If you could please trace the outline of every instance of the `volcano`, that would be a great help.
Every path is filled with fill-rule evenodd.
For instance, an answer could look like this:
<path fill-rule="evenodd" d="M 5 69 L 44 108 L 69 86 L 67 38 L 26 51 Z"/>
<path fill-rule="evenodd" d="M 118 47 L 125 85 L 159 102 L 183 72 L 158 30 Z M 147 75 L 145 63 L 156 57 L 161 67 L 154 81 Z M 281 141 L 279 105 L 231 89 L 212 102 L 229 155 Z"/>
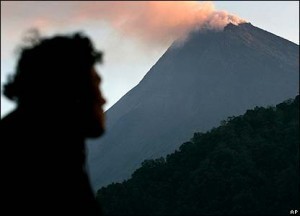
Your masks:
<path fill-rule="evenodd" d="M 138 84 L 106 112 L 107 120 L 107 133 L 101 138 L 89 142 L 89 161 L 91 180 L 94 190 L 113 182 L 120 182 L 130 177 L 134 170 L 140 166 L 142 161 L 167 155 L 174 152 L 183 142 L 188 141 L 194 132 L 204 132 L 219 125 L 221 121 L 231 116 L 242 115 L 246 110 L 259 106 L 274 105 L 299 94 L 298 86 L 299 80 L 299 45 L 293 43 L 248 23 L 244 23 L 239 25 L 229 24 L 221 31 L 206 30 L 192 32 L 184 44 L 174 42 Z"/>

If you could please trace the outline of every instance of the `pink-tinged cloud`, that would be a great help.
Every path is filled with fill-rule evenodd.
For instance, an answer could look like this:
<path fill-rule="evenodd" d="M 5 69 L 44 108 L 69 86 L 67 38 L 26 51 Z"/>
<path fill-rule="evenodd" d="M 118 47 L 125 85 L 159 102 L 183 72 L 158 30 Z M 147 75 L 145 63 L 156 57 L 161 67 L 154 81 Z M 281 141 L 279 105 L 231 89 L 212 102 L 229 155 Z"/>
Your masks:
<path fill-rule="evenodd" d="M 171 2 L 167 1 L 164 2 L 152 1 L 147 2 L 91 2 L 81 5 L 77 15 L 78 21 L 91 20 L 103 20 L 109 23 L 126 36 L 134 37 L 151 44 L 160 44 L 178 39 L 185 39 L 190 31 L 197 29 L 208 28 L 217 30 L 221 29 L 229 23 L 238 24 L 246 21 L 225 11 L 216 11 L 212 2 L 204 2 L 200 3 L 194 1 L 190 2 L 178 1 Z"/>
<path fill-rule="evenodd" d="M 10 2 L 6 1 L 1 9 L 5 23 L 12 24 L 13 32 L 16 27 L 14 24 L 19 23 L 18 26 L 28 26 L 28 28 L 36 27 L 42 31 L 51 29 L 56 30 L 78 25 L 83 26 L 84 24 L 91 25 L 91 22 L 97 29 L 97 22 L 100 29 L 100 23 L 105 22 L 127 38 L 135 38 L 146 44 L 151 46 L 169 43 L 177 39 L 185 39 L 190 31 L 197 29 L 209 28 L 214 29 L 221 29 L 230 22 L 237 24 L 245 21 L 242 19 L 225 11 L 219 11 L 215 10 L 213 2 L 179 1 L 108 1 L 104 2 L 98 1 L 52 1 L 44 2 L 40 1 L 18 2 Z"/>

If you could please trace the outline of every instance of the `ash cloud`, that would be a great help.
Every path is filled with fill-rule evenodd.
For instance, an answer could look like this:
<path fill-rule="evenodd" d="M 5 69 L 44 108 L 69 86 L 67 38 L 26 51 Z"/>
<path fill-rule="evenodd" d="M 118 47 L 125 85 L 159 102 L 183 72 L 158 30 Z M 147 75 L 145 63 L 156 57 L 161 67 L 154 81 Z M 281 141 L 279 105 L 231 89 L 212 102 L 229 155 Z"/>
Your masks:
<path fill-rule="evenodd" d="M 246 21 L 236 16 L 225 11 L 216 11 L 213 2 L 200 2 L 176 1 L 172 2 L 168 1 L 162 2 L 151 1 L 147 2 L 124 2 L 89 2 L 91 3 L 81 5 L 77 15 L 77 19 L 82 21 L 92 19 L 104 20 L 115 27 L 119 31 L 126 36 L 129 36 L 140 40 L 145 43 L 152 44 L 152 45 L 169 43 L 177 39 L 185 40 L 188 35 L 188 33 L 194 30 L 209 29 L 221 30 L 229 23 L 238 24 Z"/>
<path fill-rule="evenodd" d="M 101 24 L 105 23 L 119 33 L 125 38 L 136 39 L 148 47 L 160 45 L 166 46 L 175 40 L 180 39 L 183 41 L 187 38 L 189 32 L 194 30 L 209 29 L 221 30 L 230 22 L 237 24 L 245 21 L 237 16 L 224 11 L 219 11 L 215 9 L 213 2 L 181 1 L 86 1 L 36 2 L 31 1 L 27 2 L 7 2 L 3 3 L 5 9 L 0 9 L 4 14 L 5 22 L 16 24 L 20 26 L 36 27 L 41 30 L 58 29 L 65 29 L 71 26 L 82 26 L 86 25 L 101 28 Z M 23 18 L 12 22 L 12 14 Z M 12 32 L 16 30 L 12 26 Z M 30 12 L 34 9 L 34 13 Z"/>

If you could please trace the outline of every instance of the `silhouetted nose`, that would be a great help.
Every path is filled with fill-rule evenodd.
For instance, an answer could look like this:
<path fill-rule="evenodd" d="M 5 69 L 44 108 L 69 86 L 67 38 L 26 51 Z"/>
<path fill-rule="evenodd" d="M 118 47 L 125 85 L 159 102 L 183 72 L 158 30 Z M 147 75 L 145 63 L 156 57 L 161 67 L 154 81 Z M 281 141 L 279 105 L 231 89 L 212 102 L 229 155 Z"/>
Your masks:
<path fill-rule="evenodd" d="M 101 105 L 103 105 L 107 102 L 106 101 L 102 96 L 100 100 Z"/>

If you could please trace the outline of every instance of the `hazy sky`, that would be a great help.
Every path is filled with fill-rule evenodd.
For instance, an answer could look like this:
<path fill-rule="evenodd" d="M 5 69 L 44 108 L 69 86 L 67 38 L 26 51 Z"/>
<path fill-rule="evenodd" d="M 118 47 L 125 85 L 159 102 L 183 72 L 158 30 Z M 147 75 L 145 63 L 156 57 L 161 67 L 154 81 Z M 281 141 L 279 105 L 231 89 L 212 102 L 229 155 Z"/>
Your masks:
<path fill-rule="evenodd" d="M 84 32 L 93 40 L 96 47 L 104 52 L 104 64 L 96 67 L 102 76 L 103 82 L 101 89 L 108 102 L 105 108 L 106 110 L 138 83 L 154 64 L 168 47 L 172 41 L 179 37 L 185 39 L 189 31 L 195 28 L 200 29 L 204 24 L 208 24 L 211 28 L 220 29 L 229 22 L 239 22 L 243 19 L 257 26 L 293 42 L 299 44 L 299 1 L 288 2 L 284 1 L 280 2 L 258 2 L 233 2 L 152 2 L 78 2 L 72 1 L 16 2 L 1 1 L 1 86 L 6 80 L 7 75 L 13 71 L 17 57 L 13 50 L 21 43 L 25 31 L 33 27 L 38 28 L 43 36 L 48 36 L 58 33 L 71 33 L 79 30 Z M 14 105 L 7 100 L 1 94 L 1 117 L 13 109 Z"/>

